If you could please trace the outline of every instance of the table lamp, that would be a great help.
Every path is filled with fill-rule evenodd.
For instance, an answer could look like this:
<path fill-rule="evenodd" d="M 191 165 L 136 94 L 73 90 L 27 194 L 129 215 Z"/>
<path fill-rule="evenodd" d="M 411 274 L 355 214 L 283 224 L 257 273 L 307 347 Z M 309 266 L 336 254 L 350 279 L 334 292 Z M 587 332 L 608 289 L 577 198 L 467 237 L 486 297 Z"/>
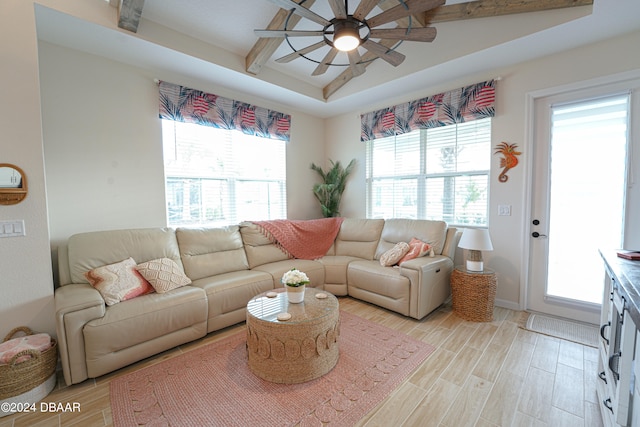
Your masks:
<path fill-rule="evenodd" d="M 463 233 L 458 246 L 469 250 L 466 262 L 466 269 L 470 271 L 483 271 L 483 260 L 481 251 L 491 251 L 493 248 L 488 230 L 479 228 L 466 228 Z"/>

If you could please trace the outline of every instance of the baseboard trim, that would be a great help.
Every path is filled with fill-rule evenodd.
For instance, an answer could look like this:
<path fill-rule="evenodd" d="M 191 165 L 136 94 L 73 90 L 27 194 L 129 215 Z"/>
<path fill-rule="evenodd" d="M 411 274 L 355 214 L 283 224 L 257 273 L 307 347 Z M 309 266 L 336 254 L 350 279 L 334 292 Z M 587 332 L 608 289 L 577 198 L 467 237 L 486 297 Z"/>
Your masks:
<path fill-rule="evenodd" d="M 516 311 L 521 311 L 522 309 L 518 303 L 511 301 L 500 299 L 496 299 L 494 304 L 497 306 L 504 308 L 510 309 Z"/>

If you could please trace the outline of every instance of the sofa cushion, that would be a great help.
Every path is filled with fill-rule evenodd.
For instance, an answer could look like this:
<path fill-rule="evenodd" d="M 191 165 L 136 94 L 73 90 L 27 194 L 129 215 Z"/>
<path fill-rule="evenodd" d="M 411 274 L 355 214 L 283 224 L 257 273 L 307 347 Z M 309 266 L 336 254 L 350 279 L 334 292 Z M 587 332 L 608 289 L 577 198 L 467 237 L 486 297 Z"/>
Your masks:
<path fill-rule="evenodd" d="M 313 260 L 292 259 L 282 261 L 274 262 L 258 266 L 253 270 L 267 272 L 273 277 L 274 288 L 283 287 L 281 280 L 284 273 L 294 268 L 295 268 L 305 273 L 310 278 L 310 283 L 306 287 L 314 287 L 323 288 L 325 281 L 325 272 L 323 264 L 321 262 Z"/>
<path fill-rule="evenodd" d="M 443 221 L 419 220 L 409 219 L 389 219 L 384 221 L 384 225 L 376 251 L 375 258 L 378 259 L 398 242 L 408 242 L 413 238 L 421 240 L 429 244 L 434 250 L 435 254 L 441 255 L 446 238 L 447 224 Z"/>
<path fill-rule="evenodd" d="M 290 259 L 288 255 L 280 249 L 264 235 L 256 225 L 250 222 L 243 222 L 240 226 L 240 230 L 250 270 L 261 265 Z"/>
<path fill-rule="evenodd" d="M 136 269 L 136 263 L 131 257 L 122 261 L 115 263 L 95 268 L 85 273 L 85 277 L 90 284 L 100 292 L 107 305 L 111 306 L 120 302 L 153 292 L 154 288 L 151 285 Z"/>
<path fill-rule="evenodd" d="M 382 267 L 377 260 L 372 261 L 355 261 L 349 264 L 348 271 L 348 282 L 349 294 L 366 301 L 378 303 L 367 298 L 363 298 L 362 294 L 371 295 L 376 295 L 400 302 L 402 300 L 402 305 L 406 305 L 406 309 L 408 312 L 410 292 L 410 279 L 400 274 L 400 268 Z"/>
<path fill-rule="evenodd" d="M 165 257 L 172 259 L 181 265 L 180 255 L 174 230 L 167 228 L 147 228 L 143 229 L 114 230 L 80 233 L 72 236 L 68 239 L 66 255 L 59 256 L 61 260 L 60 271 L 61 276 L 60 285 L 71 283 L 89 283 L 83 274 L 94 268 L 118 262 L 131 257 L 138 263 Z"/>
<path fill-rule="evenodd" d="M 193 280 L 234 271 L 248 270 L 249 266 L 243 245 L 242 237 L 238 226 L 216 228 L 177 228 L 176 235 L 180 249 L 180 253 L 186 274 Z"/>
<path fill-rule="evenodd" d="M 409 244 L 405 242 L 399 242 L 387 251 L 381 256 L 379 261 L 381 266 L 389 267 L 395 265 L 409 252 L 410 248 Z"/>
<path fill-rule="evenodd" d="M 338 256 L 351 256 L 370 260 L 374 258 L 375 253 L 383 226 L 386 220 L 380 219 L 365 219 L 345 218 L 342 224 L 339 232 L 334 244 L 334 248 L 330 249 L 330 255 L 334 254 Z"/>
<path fill-rule="evenodd" d="M 92 377 L 111 371 L 114 366 L 121 367 L 117 362 L 119 353 L 123 353 L 140 347 L 139 353 L 143 353 L 143 347 L 157 339 L 161 340 L 169 339 L 172 334 L 177 334 L 201 324 L 206 325 L 199 335 L 206 335 L 207 301 L 205 292 L 201 289 L 190 286 L 185 286 L 163 294 L 153 293 L 108 307 L 103 317 L 89 321 L 82 329 L 84 340 L 88 373 Z M 176 344 L 157 349 L 161 351 L 174 346 Z"/>
<path fill-rule="evenodd" d="M 227 326 L 229 325 L 224 323 L 223 317 L 233 315 L 234 312 L 238 312 L 240 319 L 235 322 L 245 320 L 246 305 L 250 299 L 259 294 L 273 289 L 273 279 L 271 275 L 265 272 L 250 270 L 244 270 L 225 273 L 196 280 L 193 282 L 193 286 L 201 288 L 206 292 L 208 303 L 209 331 L 219 329 L 221 323 Z"/>
<path fill-rule="evenodd" d="M 189 284 L 192 282 L 184 273 L 178 265 L 172 260 L 168 258 L 161 258 L 143 263 L 136 266 L 136 270 L 149 282 L 158 293 L 164 293 Z"/>

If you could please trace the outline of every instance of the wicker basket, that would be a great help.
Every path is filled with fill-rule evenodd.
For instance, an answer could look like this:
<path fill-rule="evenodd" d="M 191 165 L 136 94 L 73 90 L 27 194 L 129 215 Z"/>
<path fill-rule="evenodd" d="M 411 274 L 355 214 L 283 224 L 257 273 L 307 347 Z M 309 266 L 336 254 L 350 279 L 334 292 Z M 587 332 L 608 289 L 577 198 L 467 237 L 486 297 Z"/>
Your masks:
<path fill-rule="evenodd" d="M 493 315 L 497 284 L 496 273 L 486 274 L 477 274 L 461 271 L 456 268 L 452 273 L 451 277 L 452 299 L 453 310 L 456 315 L 466 320 L 478 322 L 489 322 L 493 320 Z"/>
<path fill-rule="evenodd" d="M 18 353 L 14 356 L 8 364 L 0 364 L 0 400 L 20 395 L 33 389 L 43 383 L 52 376 L 55 372 L 57 364 L 57 341 L 52 337 L 50 348 L 42 352 L 35 350 L 25 350 Z M 23 332 L 27 335 L 32 335 L 33 333 L 28 327 L 19 327 L 14 329 L 5 337 L 4 341 L 8 341 L 18 332 Z M 32 357 L 28 359 L 18 363 L 18 359 L 28 355 Z"/>

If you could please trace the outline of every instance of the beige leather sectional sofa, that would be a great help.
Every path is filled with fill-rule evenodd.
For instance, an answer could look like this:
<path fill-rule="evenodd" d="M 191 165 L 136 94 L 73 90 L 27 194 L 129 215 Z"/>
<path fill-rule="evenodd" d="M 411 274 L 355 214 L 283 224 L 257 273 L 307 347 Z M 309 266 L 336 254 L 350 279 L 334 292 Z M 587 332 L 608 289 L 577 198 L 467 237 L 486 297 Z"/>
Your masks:
<path fill-rule="evenodd" d="M 65 382 L 70 385 L 100 376 L 160 352 L 204 336 L 208 333 L 244 321 L 246 304 L 256 294 L 281 286 L 280 279 L 287 270 L 295 267 L 309 275 L 311 286 L 322 288 L 338 296 L 348 295 L 419 320 L 445 302 L 450 293 L 449 282 L 460 232 L 439 221 L 399 219 L 345 219 L 333 244 L 325 256 L 318 260 L 291 259 L 251 223 L 222 228 L 179 229 L 161 228 L 121 230 L 83 233 L 70 237 L 65 247 L 58 247 L 59 285 L 55 292 L 57 336 Z M 83 273 L 98 267 L 118 262 L 130 256 L 138 263 L 165 257 L 175 260 L 193 283 L 166 293 L 151 293 L 110 306 L 106 305 L 100 293 L 89 284 Z M 436 255 L 408 260 L 398 267 L 383 267 L 378 260 L 383 253 L 401 241 L 407 242 L 414 237 L 431 244 Z"/>

